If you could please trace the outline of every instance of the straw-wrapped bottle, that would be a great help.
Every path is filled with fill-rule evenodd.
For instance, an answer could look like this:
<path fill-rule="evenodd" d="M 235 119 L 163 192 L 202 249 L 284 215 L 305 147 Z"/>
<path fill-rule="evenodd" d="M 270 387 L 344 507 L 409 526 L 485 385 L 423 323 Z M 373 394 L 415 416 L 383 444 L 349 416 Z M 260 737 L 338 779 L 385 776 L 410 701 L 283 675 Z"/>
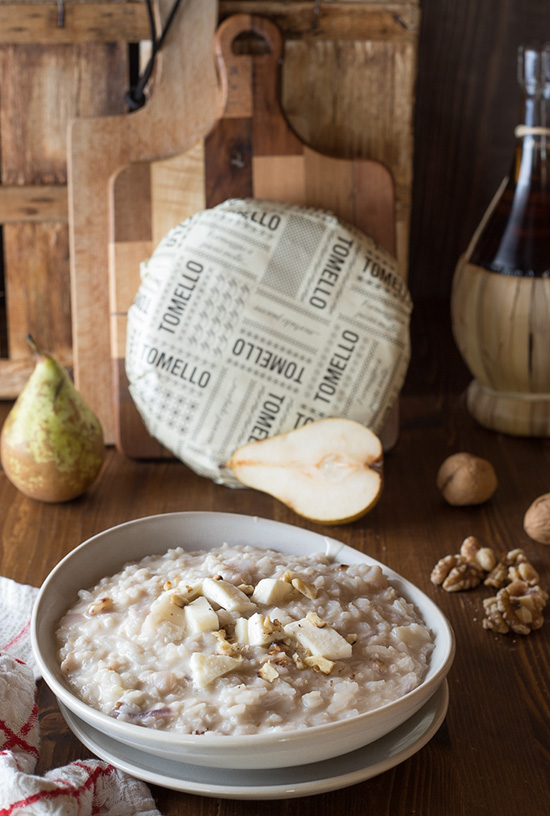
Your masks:
<path fill-rule="evenodd" d="M 454 336 L 460 351 L 474 378 L 468 389 L 467 404 L 470 412 L 483 426 L 510 434 L 532 436 L 550 436 L 550 43 L 521 46 L 518 53 L 518 79 L 522 90 L 523 114 L 515 132 L 516 148 L 510 175 L 505 179 L 484 216 L 465 254 L 459 261 L 454 275 L 451 307 Z"/>

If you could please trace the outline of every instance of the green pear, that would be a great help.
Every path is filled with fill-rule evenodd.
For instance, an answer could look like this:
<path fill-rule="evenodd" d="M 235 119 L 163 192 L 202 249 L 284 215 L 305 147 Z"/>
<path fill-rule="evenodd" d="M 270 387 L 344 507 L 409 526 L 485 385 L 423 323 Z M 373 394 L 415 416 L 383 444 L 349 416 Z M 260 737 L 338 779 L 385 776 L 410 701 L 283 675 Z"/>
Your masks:
<path fill-rule="evenodd" d="M 64 502 L 80 496 L 97 477 L 104 459 L 104 442 L 102 428 L 97 418 L 77 391 L 65 369 L 50 355 L 40 351 L 29 335 L 28 340 L 37 357 L 35 368 L 5 420 L 0 436 L 0 455 L 3 468 L 10 481 L 24 494 L 34 499 L 46 502 Z"/>

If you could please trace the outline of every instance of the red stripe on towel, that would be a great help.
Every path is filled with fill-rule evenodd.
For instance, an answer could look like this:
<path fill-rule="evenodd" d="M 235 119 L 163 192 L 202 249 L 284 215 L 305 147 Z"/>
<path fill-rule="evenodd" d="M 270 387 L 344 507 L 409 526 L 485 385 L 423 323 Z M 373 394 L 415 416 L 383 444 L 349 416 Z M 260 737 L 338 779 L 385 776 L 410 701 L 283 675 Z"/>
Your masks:
<path fill-rule="evenodd" d="M 82 793 L 92 789 L 95 797 L 96 792 L 95 787 L 98 781 L 101 777 L 110 776 L 115 770 L 113 766 L 109 765 L 105 767 L 96 766 L 85 781 L 80 786 L 72 786 L 61 780 L 58 780 L 58 784 L 63 785 L 63 787 L 52 790 L 38 792 L 26 798 L 13 803 L 6 808 L 0 809 L 0 816 L 10 816 L 19 809 L 31 805 L 40 800 L 53 800 L 62 796 L 66 796 L 74 799 L 78 799 Z M 91 770 L 83 763 L 74 762 L 73 764 L 87 771 Z M 95 803 L 93 813 L 100 813 Z M 55 782 L 56 780 L 47 780 Z"/>

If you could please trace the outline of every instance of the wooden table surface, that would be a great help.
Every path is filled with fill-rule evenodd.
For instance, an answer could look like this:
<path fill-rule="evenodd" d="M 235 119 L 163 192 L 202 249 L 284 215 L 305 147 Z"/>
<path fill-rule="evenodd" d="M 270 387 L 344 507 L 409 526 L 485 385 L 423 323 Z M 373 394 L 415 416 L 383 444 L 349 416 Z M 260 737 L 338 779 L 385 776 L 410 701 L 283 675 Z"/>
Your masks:
<path fill-rule="evenodd" d="M 401 429 L 398 443 L 385 460 L 385 488 L 379 503 L 368 516 L 350 525 L 329 528 L 308 523 L 266 495 L 249 490 L 233 490 L 208 482 L 177 462 L 136 462 L 109 448 L 100 478 L 86 496 L 64 505 L 38 504 L 19 494 L 0 471 L 0 574 L 37 587 L 62 556 L 88 537 L 112 525 L 149 514 L 185 510 L 212 510 L 255 514 L 328 533 L 384 562 L 420 587 L 440 606 L 453 626 L 457 643 L 456 659 L 449 676 L 450 702 L 445 722 L 427 745 L 400 765 L 358 785 L 322 795 L 264 802 L 217 799 L 150 787 L 163 816 L 243 816 L 260 812 L 269 816 L 316 814 L 320 815 L 433 816 L 548 816 L 550 803 L 550 608 L 543 628 L 527 636 L 499 635 L 482 629 L 483 599 L 491 593 L 485 587 L 456 595 L 432 586 L 429 575 L 438 558 L 458 551 L 462 539 L 471 534 L 501 553 L 521 546 L 540 573 L 542 587 L 550 590 L 550 548 L 531 541 L 523 531 L 523 514 L 533 499 L 550 490 L 550 441 L 507 437 L 480 428 L 467 415 L 462 394 L 449 372 L 458 361 L 446 358 L 440 344 L 432 342 L 428 331 L 419 337 L 410 375 L 401 400 Z M 468 450 L 492 461 L 499 477 L 499 490 L 489 502 L 479 507 L 454 508 L 444 503 L 434 483 L 439 465 L 451 452 Z M 38 695 L 41 717 L 41 756 L 39 772 L 91 754 L 68 731 L 51 693 L 41 681 Z M 10 405 L 0 405 L 0 423 Z"/>

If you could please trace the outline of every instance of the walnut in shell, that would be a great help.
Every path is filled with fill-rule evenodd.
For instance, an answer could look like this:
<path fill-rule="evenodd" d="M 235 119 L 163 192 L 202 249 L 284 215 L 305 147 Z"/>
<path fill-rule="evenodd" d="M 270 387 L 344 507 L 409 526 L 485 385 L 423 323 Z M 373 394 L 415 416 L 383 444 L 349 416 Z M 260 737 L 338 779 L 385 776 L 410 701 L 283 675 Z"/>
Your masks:
<path fill-rule="evenodd" d="M 538 496 L 528 509 L 524 517 L 524 530 L 530 538 L 538 543 L 546 544 L 550 544 L 550 493 Z"/>
<path fill-rule="evenodd" d="M 459 452 L 448 457 L 442 464 L 437 475 L 437 486 L 448 503 L 455 506 L 475 505 L 483 503 L 489 499 L 497 489 L 498 483 L 497 477 L 491 462 L 466 452 Z"/>

